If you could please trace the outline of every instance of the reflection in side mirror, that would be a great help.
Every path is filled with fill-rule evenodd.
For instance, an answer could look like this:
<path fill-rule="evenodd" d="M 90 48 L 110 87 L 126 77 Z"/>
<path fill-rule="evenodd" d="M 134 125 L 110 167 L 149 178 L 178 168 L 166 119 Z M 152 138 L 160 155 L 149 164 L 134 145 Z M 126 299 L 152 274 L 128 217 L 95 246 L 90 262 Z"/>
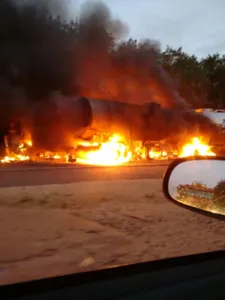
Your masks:
<path fill-rule="evenodd" d="M 169 198 L 181 204 L 203 211 L 225 216 L 225 158 L 218 158 L 214 157 L 206 158 L 198 158 L 194 158 L 178 159 L 169 166 L 165 174 L 163 185 L 164 194 Z"/>

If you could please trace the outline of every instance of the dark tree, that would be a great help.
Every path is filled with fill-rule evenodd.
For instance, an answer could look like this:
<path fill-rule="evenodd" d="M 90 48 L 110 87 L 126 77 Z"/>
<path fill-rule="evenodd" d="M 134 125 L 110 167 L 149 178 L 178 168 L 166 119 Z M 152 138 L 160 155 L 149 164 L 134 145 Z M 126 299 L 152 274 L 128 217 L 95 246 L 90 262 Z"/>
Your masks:
<path fill-rule="evenodd" d="M 223 197 L 221 196 L 225 197 L 225 180 L 221 180 L 215 187 L 214 190 L 215 198 L 219 197 Z"/>

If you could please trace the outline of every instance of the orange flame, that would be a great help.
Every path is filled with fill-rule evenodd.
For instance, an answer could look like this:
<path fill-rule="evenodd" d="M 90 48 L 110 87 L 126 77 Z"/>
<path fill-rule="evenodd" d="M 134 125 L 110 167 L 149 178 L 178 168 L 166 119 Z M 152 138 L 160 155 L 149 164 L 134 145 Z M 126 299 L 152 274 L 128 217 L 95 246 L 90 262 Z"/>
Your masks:
<path fill-rule="evenodd" d="M 182 149 L 180 157 L 185 157 L 197 155 L 204 156 L 213 156 L 217 155 L 215 153 L 211 151 L 211 147 L 203 142 L 200 138 L 196 137 L 192 138 L 191 142 L 184 145 L 183 149 Z"/>
<path fill-rule="evenodd" d="M 25 139 L 25 144 L 30 147 L 32 147 L 33 143 L 32 144 L 32 140 L 28 139 L 26 141 Z"/>
<path fill-rule="evenodd" d="M 56 154 L 53 156 L 53 159 L 61 159 L 62 157 L 60 155 Z"/>
<path fill-rule="evenodd" d="M 16 153 L 11 153 L 8 149 L 6 152 L 7 155 L 1 159 L 0 160 L 1 163 L 9 163 L 14 162 L 29 161 L 31 156 L 27 155 L 27 146 L 30 147 L 32 147 L 32 140 L 30 139 L 26 139 L 18 145 Z"/>
<path fill-rule="evenodd" d="M 30 160 L 30 157 L 25 155 L 23 155 L 17 154 L 19 155 L 9 156 L 5 156 L 2 160 L 1 158 L 1 163 L 8 163 L 18 161 L 26 161 Z"/>
<path fill-rule="evenodd" d="M 123 143 L 122 144 L 122 140 L 120 136 L 115 134 L 110 138 L 108 142 L 104 142 L 97 147 L 96 146 L 96 150 L 86 151 L 85 150 L 78 156 L 81 156 L 77 158 L 77 162 L 80 163 L 92 165 L 101 165 L 110 166 L 122 164 L 128 162 L 131 158 L 132 155 L 127 146 Z M 87 141 L 83 146 L 88 146 L 88 145 Z M 90 142 L 89 146 L 94 146 Z"/>
<path fill-rule="evenodd" d="M 169 157 L 167 157 L 167 153 L 168 152 L 164 151 L 150 150 L 149 153 L 149 157 L 152 159 L 165 159 Z"/>

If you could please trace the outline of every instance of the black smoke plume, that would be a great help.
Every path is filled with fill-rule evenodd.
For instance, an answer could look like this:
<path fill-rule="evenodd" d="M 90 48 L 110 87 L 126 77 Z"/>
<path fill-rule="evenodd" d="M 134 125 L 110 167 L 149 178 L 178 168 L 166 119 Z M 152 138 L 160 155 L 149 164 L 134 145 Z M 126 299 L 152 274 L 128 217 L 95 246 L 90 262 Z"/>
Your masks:
<path fill-rule="evenodd" d="M 49 135 L 44 126 L 51 123 L 55 125 L 60 121 L 60 101 L 67 101 L 68 97 L 80 95 L 88 97 L 118 101 L 137 104 L 143 104 L 149 102 L 158 102 L 163 107 L 172 111 L 162 112 L 152 118 L 150 114 L 144 124 L 143 130 L 147 130 L 154 120 L 154 129 L 160 128 L 161 135 L 166 137 L 176 132 L 185 132 L 192 128 L 193 117 L 196 121 L 194 127 L 198 126 L 198 116 L 186 118 L 179 112 L 188 106 L 184 100 L 180 98 L 172 79 L 162 67 L 159 62 L 160 58 L 160 49 L 157 43 L 147 40 L 139 42 L 132 40 L 120 42 L 120 38 L 126 34 L 128 28 L 121 21 L 113 18 L 108 8 L 100 3 L 95 4 L 88 2 L 82 6 L 80 14 L 74 12 L 77 18 L 69 23 L 67 1 L 9 0 L 0 0 L 0 17 L 1 21 L 0 36 L 1 43 L 0 52 L 0 131 L 4 132 L 11 119 L 20 119 L 29 127 L 31 127 L 35 138 L 41 140 L 44 135 Z M 55 136 L 51 139 L 55 145 L 59 139 L 59 134 L 53 130 L 48 133 Z M 63 125 L 58 125 L 63 136 Z M 58 101 L 54 101 L 56 93 Z"/>

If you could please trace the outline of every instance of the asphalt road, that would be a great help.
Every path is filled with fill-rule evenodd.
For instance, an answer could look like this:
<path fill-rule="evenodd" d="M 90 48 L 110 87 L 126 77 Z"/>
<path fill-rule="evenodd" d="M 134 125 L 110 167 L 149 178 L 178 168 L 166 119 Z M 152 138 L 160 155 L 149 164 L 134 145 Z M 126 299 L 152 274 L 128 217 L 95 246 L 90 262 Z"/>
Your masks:
<path fill-rule="evenodd" d="M 47 184 L 61 184 L 86 181 L 96 181 L 134 179 L 157 179 L 162 178 L 165 170 L 167 168 L 168 162 L 162 161 L 160 162 L 155 162 L 147 164 L 139 164 L 111 167 L 78 166 L 64 165 L 29 165 L 25 166 L 19 165 L 6 166 L 0 168 L 0 187 L 21 186 L 46 185 Z"/>

